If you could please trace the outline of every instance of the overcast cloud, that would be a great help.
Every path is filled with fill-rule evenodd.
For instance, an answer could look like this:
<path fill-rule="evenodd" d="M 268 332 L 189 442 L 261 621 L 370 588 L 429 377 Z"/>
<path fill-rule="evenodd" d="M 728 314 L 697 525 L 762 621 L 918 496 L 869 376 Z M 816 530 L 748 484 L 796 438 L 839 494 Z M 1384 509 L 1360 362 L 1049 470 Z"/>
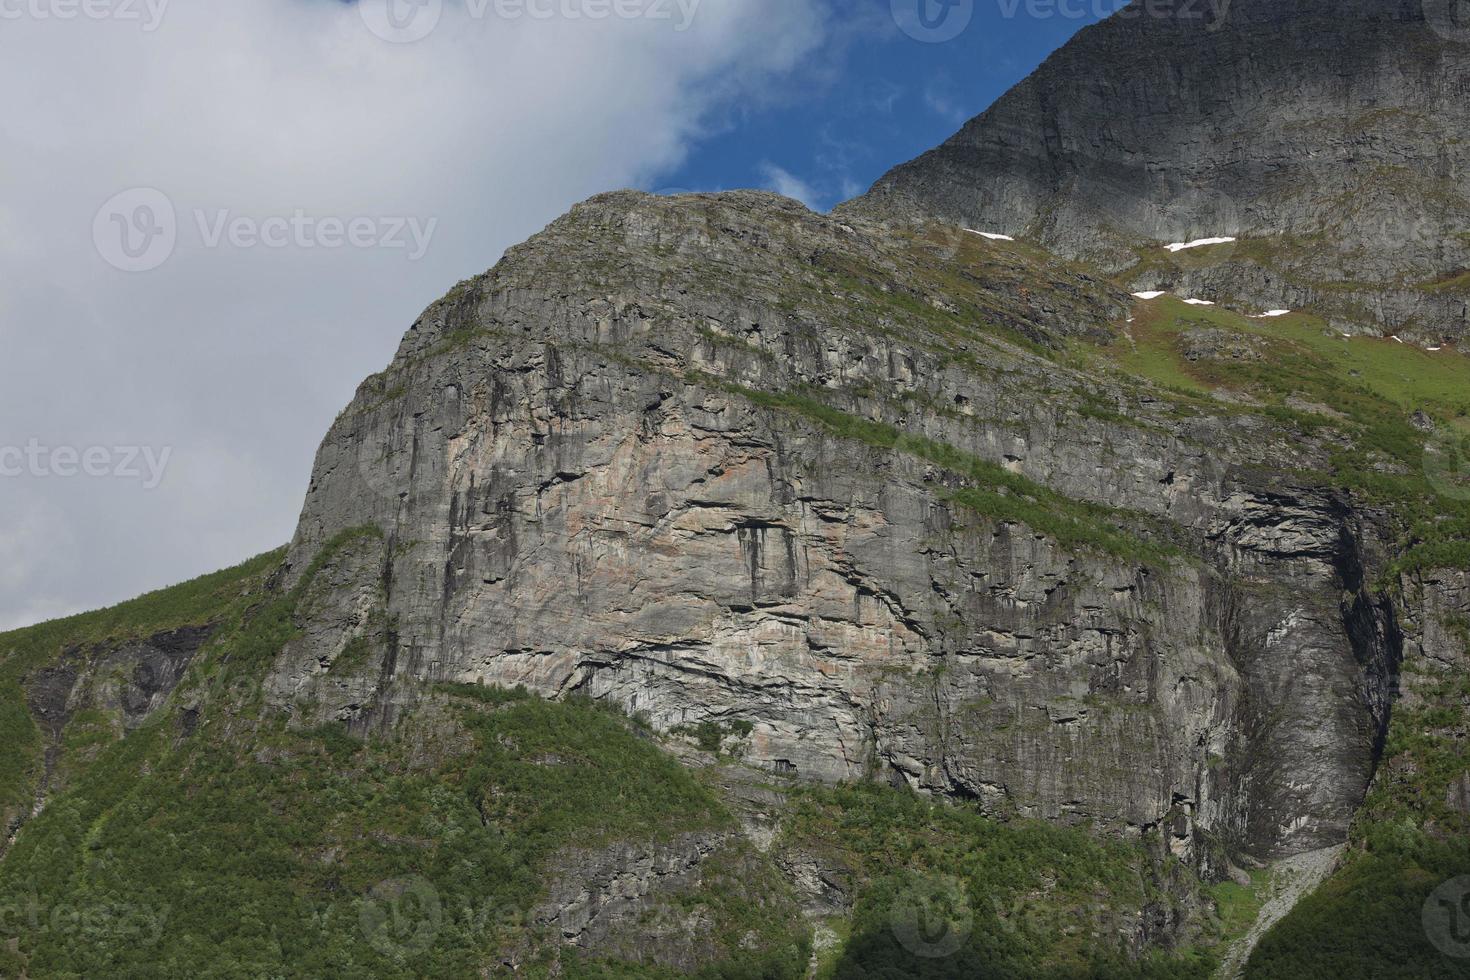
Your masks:
<path fill-rule="evenodd" d="M 361 378 L 385 366 L 402 332 L 423 306 L 580 199 L 608 188 L 646 184 L 676 165 L 708 114 L 736 99 L 758 98 L 809 57 L 830 27 L 815 0 L 586 0 L 530 1 L 533 8 L 444 0 L 435 29 L 413 43 L 389 43 L 374 35 L 356 7 L 329 0 L 93 2 L 91 17 L 67 0 L 0 0 L 0 83 L 8 103 L 0 138 L 0 630 L 104 604 L 242 560 L 290 538 L 316 445 Z M 645 17 L 569 18 L 561 10 L 645 13 Z"/>

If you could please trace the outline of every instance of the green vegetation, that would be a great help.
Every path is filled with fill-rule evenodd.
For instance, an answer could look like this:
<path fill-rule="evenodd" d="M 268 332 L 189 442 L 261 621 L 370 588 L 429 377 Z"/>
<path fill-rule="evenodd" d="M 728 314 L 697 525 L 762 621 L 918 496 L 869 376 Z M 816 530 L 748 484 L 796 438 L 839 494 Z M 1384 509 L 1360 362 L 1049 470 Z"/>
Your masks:
<path fill-rule="evenodd" d="M 471 977 L 499 956 L 518 950 L 529 976 L 547 975 L 559 957 L 565 975 L 618 975 L 618 963 L 580 964 L 528 916 L 574 849 L 668 840 L 678 833 L 728 829 L 732 819 L 712 792 L 618 713 L 585 701 L 550 703 L 519 692 L 449 684 L 422 692 L 419 710 L 390 733 L 365 737 L 337 724 L 297 730 L 283 712 L 265 710 L 259 683 L 283 645 L 298 633 L 294 618 L 320 570 L 345 549 L 382 546 L 376 530 L 360 528 L 329 541 L 291 592 L 263 592 L 260 579 L 281 555 L 121 612 L 72 624 L 93 639 L 192 621 L 224 622 L 180 686 L 201 713 L 184 737 L 177 710 L 165 709 L 128 737 L 115 741 L 30 823 L 0 867 L 0 976 L 218 977 L 273 976 Z M 754 972 L 715 968 L 707 976 L 797 976 L 809 953 L 807 934 L 770 866 L 738 845 L 712 856 L 699 893 L 670 894 L 668 914 L 707 923 L 712 951 Z M 21 639 L 33 663 L 48 647 L 30 633 L 10 638 L 19 657 Z M 46 644 L 63 634 L 43 629 Z"/>
<path fill-rule="evenodd" d="M 763 407 L 790 412 L 816 423 L 835 436 L 918 457 L 940 466 L 970 485 L 944 492 L 950 499 L 990 521 L 1021 523 L 1056 540 L 1062 547 L 1090 549 L 1140 563 L 1166 564 L 1181 557 L 1174 548 L 1138 536 L 1136 527 L 1154 522 L 1139 515 L 1070 498 L 997 465 L 965 453 L 949 445 L 924 437 L 907 434 L 888 424 L 870 421 L 841 411 L 806 394 L 770 393 L 727 384 L 723 387 Z"/>
<path fill-rule="evenodd" d="M 0 635 L 0 747 L 0 815 L 31 807 L 40 771 L 42 740 L 28 709 L 20 679 L 35 670 L 55 663 L 68 650 L 82 658 L 90 655 L 94 648 L 147 637 L 188 626 L 206 625 L 220 621 L 246 604 L 283 560 L 283 548 L 257 557 L 239 565 L 99 611 L 81 614 Z M 73 719 L 74 732 L 67 748 L 73 750 L 85 749 L 107 738 L 102 718 L 84 716 Z M 92 733 L 83 737 L 84 726 Z"/>
<path fill-rule="evenodd" d="M 1464 752 L 1465 715 L 1470 702 L 1470 678 L 1456 673 L 1418 673 L 1406 678 L 1416 697 L 1396 704 L 1378 776 L 1355 821 L 1352 836 L 1353 849 L 1345 866 L 1268 933 L 1249 962 L 1249 980 L 1353 980 L 1375 978 L 1459 978 L 1470 976 L 1470 961 L 1448 957 L 1429 940 L 1423 915 L 1432 893 L 1444 883 L 1470 873 L 1470 816 L 1449 805 L 1449 787 L 1470 771 Z M 1462 915 L 1460 941 L 1467 922 Z"/>
<path fill-rule="evenodd" d="M 1154 952 L 1140 960 L 1131 959 L 1121 940 L 1130 917 L 1150 902 L 1167 900 L 1168 861 L 1150 857 L 1141 845 L 1099 840 L 1082 831 L 1036 822 L 997 823 L 965 808 L 937 803 L 900 790 L 869 784 L 800 790 L 795 794 L 785 831 L 787 844 L 827 852 L 852 871 L 856 902 L 849 939 L 824 975 L 834 978 L 957 977 L 1016 978 L 1205 978 L 1217 963 L 1202 951 Z"/>
<path fill-rule="evenodd" d="M 1448 980 L 1470 976 L 1470 964 L 1440 952 L 1427 939 L 1422 913 L 1431 892 L 1448 879 L 1470 873 L 1470 851 L 1463 842 L 1433 842 L 1420 838 L 1416 844 L 1354 854 L 1347 865 L 1311 895 L 1304 899 L 1263 938 L 1246 967 L 1246 980 Z"/>
<path fill-rule="evenodd" d="M 727 739 L 739 740 L 748 738 L 753 730 L 753 723 L 747 720 L 737 720 L 724 725 L 708 720 L 691 727 L 681 727 L 673 729 L 671 734 L 681 735 L 692 739 L 696 746 L 706 752 L 717 753 L 721 752 Z"/>
<path fill-rule="evenodd" d="M 1231 880 L 1220 882 L 1210 887 L 1209 894 L 1216 907 L 1218 936 L 1220 944 L 1226 944 L 1245 935 L 1256 920 L 1263 905 L 1262 891 L 1270 878 L 1270 871 L 1257 870 L 1250 873 L 1251 883 L 1248 887 Z"/>
<path fill-rule="evenodd" d="M 1187 404 L 1208 404 L 1211 412 L 1253 411 L 1327 447 L 1332 463 L 1327 479 L 1371 502 L 1388 506 L 1399 517 L 1404 537 L 1392 574 L 1434 567 L 1470 567 L 1470 494 L 1458 492 L 1458 483 L 1470 473 L 1470 455 L 1462 444 L 1470 434 L 1470 359 L 1450 351 L 1433 353 L 1391 340 L 1340 337 L 1317 318 L 1302 314 L 1255 320 L 1215 307 L 1191 306 L 1174 297 L 1164 297 L 1140 305 L 1129 331 L 1130 342 L 1097 349 L 1095 357 L 1166 388 Z M 1188 359 L 1181 348 L 1184 334 L 1192 328 L 1208 328 L 1239 339 L 1251 349 L 1251 356 Z M 1416 411 L 1433 418 L 1443 460 L 1426 456 L 1426 435 L 1411 423 Z M 1251 401 L 1255 407 L 1241 408 L 1210 397 L 1218 391 Z"/>

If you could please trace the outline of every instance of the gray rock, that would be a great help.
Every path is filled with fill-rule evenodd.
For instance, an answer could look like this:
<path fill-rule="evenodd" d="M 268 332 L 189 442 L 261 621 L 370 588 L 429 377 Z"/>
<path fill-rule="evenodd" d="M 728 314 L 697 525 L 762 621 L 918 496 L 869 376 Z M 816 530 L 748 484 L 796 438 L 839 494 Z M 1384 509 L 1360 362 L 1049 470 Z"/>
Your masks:
<path fill-rule="evenodd" d="M 1190 361 L 1259 361 L 1263 359 L 1265 343 L 1262 339 L 1209 326 L 1195 326 L 1185 329 L 1180 335 L 1178 345 L 1181 353 Z"/>
<path fill-rule="evenodd" d="M 1470 815 L 1470 772 L 1467 772 L 1454 781 L 1446 792 L 1446 805 L 1460 813 Z"/>
<path fill-rule="evenodd" d="M 1470 186 L 1469 30 L 1453 20 L 1447 0 L 1232 0 L 1138 0 L 1108 20 L 1083 30 L 1035 72 L 945 144 L 887 174 L 865 195 L 837 212 L 903 221 L 918 217 L 1020 236 L 1135 279 L 1140 288 L 1172 288 L 1213 299 L 1269 308 L 1314 309 L 1343 324 L 1368 325 L 1428 345 L 1467 334 Z M 1241 242 L 1168 255 L 1162 244 L 1234 236 Z"/>
<path fill-rule="evenodd" d="M 1035 352 L 1074 334 L 1107 338 L 1127 299 L 1083 273 L 933 226 L 909 238 L 863 221 L 822 218 L 787 200 L 755 193 L 664 199 L 629 193 L 593 199 L 430 308 L 409 331 L 389 371 L 366 382 L 322 445 L 289 562 L 293 579 L 332 534 L 370 521 L 386 540 L 341 557 L 304 638 L 283 652 L 267 689 L 280 706 L 385 726 L 433 680 L 522 685 L 551 698 L 577 692 L 616 702 L 660 728 L 750 722 L 745 761 L 774 773 L 825 781 L 873 778 L 973 801 L 995 816 L 1028 815 L 1124 835 L 1164 833 L 1179 856 L 1207 865 L 1201 833 L 1266 857 L 1340 842 L 1368 780 L 1387 711 L 1370 694 L 1386 687 L 1394 625 L 1369 587 L 1380 548 L 1375 520 L 1329 488 L 1282 481 L 1330 451 L 1249 413 L 1179 416 L 1166 404 Z M 882 433 L 937 441 L 1083 502 L 1125 508 L 1107 520 L 1186 549 L 1176 560 L 1133 558 L 1059 541 L 1013 518 L 989 519 L 953 501 L 963 478 Z M 354 674 L 323 667 L 364 634 L 383 647 Z M 820 402 L 842 409 L 823 418 L 799 407 Z M 990 330 L 966 330 L 967 316 L 986 316 Z"/>

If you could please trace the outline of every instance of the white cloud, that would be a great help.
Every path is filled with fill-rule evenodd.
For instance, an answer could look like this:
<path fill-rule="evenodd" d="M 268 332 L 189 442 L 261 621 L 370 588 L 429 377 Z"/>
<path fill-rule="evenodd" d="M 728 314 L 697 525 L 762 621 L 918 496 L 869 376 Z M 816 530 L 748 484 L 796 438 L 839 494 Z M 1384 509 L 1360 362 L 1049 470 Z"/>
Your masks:
<path fill-rule="evenodd" d="M 168 476 L 155 491 L 118 479 L 0 478 L 0 542 L 22 561 L 0 581 L 0 623 L 116 600 L 236 561 L 285 541 L 292 530 L 316 444 L 361 378 L 385 365 L 403 329 L 428 302 L 583 197 L 615 187 L 646 185 L 678 163 L 708 114 L 736 100 L 752 99 L 807 58 L 829 27 L 818 0 L 702 0 L 687 31 L 660 19 L 475 19 L 451 0 L 436 31 L 414 44 L 389 44 L 370 34 L 355 7 L 330 0 L 255 0 L 241 4 L 170 3 L 153 33 L 119 20 L 7 19 L 0 45 L 0 85 L 7 94 L 6 124 L 0 130 L 0 346 L 0 444 L 172 447 Z M 301 248 L 206 246 L 194 220 L 224 210 L 257 226 L 301 212 L 306 218 L 438 220 L 425 256 L 415 263 L 395 248 Z M 93 243 L 93 220 L 101 203 L 134 186 L 158 189 L 178 213 L 177 245 L 159 268 L 129 275 L 108 265 Z M 49 505 L 48 534 L 29 533 L 35 509 L 14 504 L 40 498 Z"/>
<path fill-rule="evenodd" d="M 973 113 L 953 97 L 950 92 L 941 90 L 937 85 L 932 84 L 924 90 L 923 97 L 926 106 L 933 112 L 952 125 L 958 126 L 968 121 Z"/>
<path fill-rule="evenodd" d="M 762 165 L 761 171 L 766 183 L 766 189 L 797 200 L 813 210 L 820 210 L 818 203 L 818 194 L 807 182 L 777 165 L 767 162 Z"/>

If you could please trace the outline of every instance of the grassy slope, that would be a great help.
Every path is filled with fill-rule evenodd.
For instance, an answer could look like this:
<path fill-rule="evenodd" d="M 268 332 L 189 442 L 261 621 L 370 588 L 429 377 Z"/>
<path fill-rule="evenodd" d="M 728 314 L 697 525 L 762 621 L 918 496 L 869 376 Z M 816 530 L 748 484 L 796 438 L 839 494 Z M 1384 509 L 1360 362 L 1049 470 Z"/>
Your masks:
<path fill-rule="evenodd" d="M 1342 446 L 1333 456 L 1331 472 L 1315 475 L 1391 509 L 1402 524 L 1401 557 L 1394 571 L 1439 567 L 1470 568 L 1470 486 L 1461 485 L 1470 474 L 1470 456 L 1463 447 L 1470 434 L 1470 359 L 1452 350 L 1431 353 L 1390 340 L 1362 337 L 1345 339 L 1314 316 L 1299 314 L 1270 319 L 1253 319 L 1216 307 L 1191 306 L 1172 296 L 1139 303 L 1125 341 L 1093 351 L 1095 363 L 1164 387 L 1183 404 L 1218 412 L 1249 411 L 1264 413 L 1298 428 L 1304 436 L 1320 434 L 1336 439 Z M 1257 350 L 1256 358 L 1189 361 L 1181 351 L 1181 335 L 1191 328 L 1210 328 L 1245 337 Z M 1413 413 L 1424 412 L 1437 426 L 1432 438 L 1414 427 Z M 1449 451 L 1440 465 L 1425 453 Z M 1242 408 L 1241 398 L 1255 403 Z"/>
<path fill-rule="evenodd" d="M 1260 404 L 1249 410 L 1273 412 L 1308 431 L 1336 429 L 1350 436 L 1355 446 L 1335 456 L 1331 481 L 1390 506 L 1404 527 L 1403 553 L 1394 570 L 1406 572 L 1435 567 L 1470 567 L 1470 506 L 1443 476 L 1464 476 L 1465 451 L 1460 450 L 1458 475 L 1425 464 L 1426 436 L 1410 424 L 1410 415 L 1420 410 L 1435 419 L 1439 440 L 1464 440 L 1470 408 L 1470 360 L 1451 349 L 1433 353 L 1385 339 L 1343 337 L 1309 314 L 1259 320 L 1166 297 L 1138 305 L 1129 343 L 1099 354 L 1123 371 L 1169 388 L 1182 400 L 1212 399 L 1216 393 L 1244 394 Z M 1246 977 L 1267 980 L 1470 977 L 1470 962 L 1443 956 L 1427 939 L 1421 915 L 1427 898 L 1443 881 L 1470 873 L 1470 820 L 1446 807 L 1448 785 L 1466 771 L 1463 734 L 1470 709 L 1470 678 L 1432 678 L 1420 707 L 1396 707 L 1379 777 L 1354 826 L 1352 848 L 1345 867 L 1266 935 L 1250 961 Z M 1191 327 L 1207 327 L 1249 336 L 1263 356 L 1260 360 L 1190 361 L 1180 353 L 1180 334 Z M 1327 407 L 1336 417 L 1304 410 L 1303 401 Z"/>
<path fill-rule="evenodd" d="M 1427 937 L 1424 913 L 1432 892 L 1446 881 L 1470 874 L 1470 815 L 1453 811 L 1446 802 L 1449 785 L 1470 768 L 1465 752 L 1466 717 L 1470 710 L 1470 676 L 1440 676 L 1415 680 L 1421 698 L 1412 709 L 1401 703 L 1395 710 L 1379 774 L 1352 830 L 1353 848 L 1344 867 L 1316 893 L 1303 901 L 1265 937 L 1248 964 L 1249 980 L 1356 980 L 1470 977 L 1470 959 L 1445 956 Z M 1466 921 L 1460 913 L 1461 940 Z"/>
<path fill-rule="evenodd" d="M 828 860 L 851 869 L 855 906 L 851 921 L 843 924 L 847 942 L 825 959 L 818 976 L 846 979 L 977 976 L 997 978 L 1126 977 L 1207 977 L 1216 962 L 1206 951 L 1153 952 L 1140 961 L 1128 955 L 1124 943 L 1134 934 L 1140 910 L 1154 903 L 1165 906 L 1164 877 L 1184 874 L 1173 858 L 1157 862 L 1141 844 L 1097 840 L 1080 831 L 1036 822 L 997 823 L 961 806 L 952 806 L 875 785 L 808 789 L 798 792 L 784 829 L 784 843 L 803 852 L 827 853 Z M 1185 874 L 1182 887 L 1193 887 Z"/>
<path fill-rule="evenodd" d="M 1142 515 L 1096 505 L 1065 496 L 1020 475 L 935 440 L 909 435 L 894 427 L 845 413 L 807 394 L 790 393 L 775 395 L 733 385 L 723 386 L 761 406 L 789 412 L 815 423 L 834 435 L 921 458 L 942 467 L 967 484 L 947 494 L 955 503 L 988 520 L 1020 523 L 1052 538 L 1066 548 L 1091 550 L 1140 563 L 1164 564 L 1183 555 L 1177 550 L 1139 535 L 1139 527 L 1159 523 Z"/>
<path fill-rule="evenodd" d="M 0 634 L 0 747 L 0 812 L 17 807 L 28 809 L 34 799 L 42 746 L 41 735 L 28 711 L 19 680 L 34 670 L 54 663 L 67 650 L 82 650 L 148 637 L 164 631 L 219 622 L 246 603 L 285 556 L 283 549 L 256 557 L 236 567 L 207 575 L 174 587 L 150 593 L 117 606 Z"/>
<path fill-rule="evenodd" d="M 70 646 L 217 619 L 227 624 L 190 680 L 215 691 L 202 734 L 248 726 L 253 751 L 208 733 L 183 741 L 165 718 L 104 749 L 98 764 L 27 831 L 0 869 L 0 905 L 80 914 L 71 927 L 30 931 L 14 955 L 0 942 L 0 976 L 28 961 L 33 975 L 377 975 L 465 975 L 507 943 L 544 882 L 546 864 L 566 845 L 727 826 L 730 818 L 712 793 L 618 717 L 585 704 L 554 705 L 474 691 L 445 692 L 444 704 L 470 738 L 472 750 L 426 767 L 407 756 L 415 722 L 393 743 L 355 741 L 339 728 L 293 733 L 235 697 L 292 635 L 293 596 L 278 596 L 246 615 L 247 596 L 275 563 L 268 555 L 261 562 L 107 611 L 0 637 L 0 722 L 19 750 L 0 759 L 0 792 L 23 800 L 39 743 L 13 689 L 16 677 Z M 994 976 L 1190 976 L 1209 969 L 1209 954 L 1196 951 L 1129 964 L 1107 931 L 1069 921 L 1084 910 L 1136 908 L 1159 895 L 1149 859 L 1140 849 L 1097 843 L 1081 833 L 1042 826 L 993 824 L 962 808 L 938 807 L 894 791 L 863 787 L 806 793 L 786 831 L 786 841 L 835 847 L 857 872 L 858 905 L 846 947 L 825 966 L 836 977 L 952 975 L 956 964 Z M 1454 501 L 1434 500 L 1422 466 L 1423 441 L 1406 419 L 1417 408 L 1453 425 L 1465 415 L 1470 375 L 1458 354 L 1431 355 L 1389 342 L 1326 337 L 1318 320 L 1297 316 L 1261 322 L 1166 299 L 1140 308 L 1134 346 L 1086 349 L 1098 362 L 1172 388 L 1176 398 L 1230 411 L 1210 394 L 1221 389 L 1249 393 L 1274 415 L 1312 432 L 1324 426 L 1350 429 L 1361 447 L 1337 458 L 1333 477 L 1402 508 L 1423 562 L 1457 557 L 1461 539 L 1439 522 L 1465 516 Z M 797 395 L 767 397 L 768 406 L 801 415 L 838 434 L 935 461 L 972 484 L 967 506 L 988 517 L 1023 520 L 1069 544 L 1145 559 L 1160 557 L 1121 527 L 1120 515 L 1067 500 L 936 444 L 922 443 Z M 1424 863 L 1441 870 L 1457 858 L 1421 835 L 1390 834 L 1404 822 L 1394 796 L 1381 812 L 1370 805 L 1362 833 L 1371 850 L 1263 943 L 1253 967 L 1263 976 L 1303 975 L 1291 951 L 1325 948 L 1347 922 L 1377 943 L 1363 915 L 1382 912 L 1382 896 L 1425 881 Z M 701 900 L 737 963 L 720 975 L 792 975 L 803 960 L 803 930 L 727 883 Z M 893 914 L 936 877 L 945 884 L 932 905 L 973 917 L 957 959 L 917 959 L 897 941 Z M 1176 335 L 1191 321 L 1260 336 L 1273 356 L 1263 363 L 1198 364 L 1179 357 Z M 1437 773 L 1455 768 L 1444 747 L 1404 741 L 1417 720 L 1400 717 L 1393 748 Z M 1217 889 L 1223 936 L 1237 932 L 1255 898 Z M 898 317 L 924 318 L 937 336 L 969 319 L 915 304 Z M 431 938 L 418 931 L 421 881 L 430 883 L 439 911 Z M 573 976 L 654 975 L 629 965 L 570 963 Z M 1344 418 L 1335 420 L 1286 404 L 1289 395 L 1328 406 Z M 402 900 L 373 889 L 383 881 L 409 884 Z M 572 760 L 553 767 L 528 761 L 546 751 Z M 121 941 L 163 923 L 156 942 Z M 755 949 L 741 947 L 744 926 L 754 926 Z M 1417 891 L 1393 908 L 1407 917 Z M 371 926 L 386 907 L 388 926 Z"/>
<path fill-rule="evenodd" d="M 13 637 L 16 657 L 34 665 L 60 636 L 96 638 L 206 617 L 226 621 L 180 686 L 202 710 L 192 735 L 185 737 L 176 712 L 166 707 L 140 729 L 104 748 L 94 764 L 27 826 L 0 868 L 0 976 L 66 977 L 475 976 L 480 966 L 521 945 L 534 976 L 551 966 L 525 925 L 525 914 L 543 893 L 553 858 L 563 849 L 729 827 L 731 818 L 713 792 L 616 713 L 585 703 L 550 704 L 521 694 L 459 688 L 425 692 L 423 724 L 410 717 L 390 739 L 359 741 L 340 726 L 292 732 L 282 717 L 263 712 L 260 679 L 296 629 L 292 615 L 316 569 L 291 594 L 255 593 L 249 611 L 240 605 L 238 573 L 151 596 L 148 605 Z M 687 912 L 713 924 L 711 941 L 753 968 L 791 976 L 806 959 L 805 932 L 776 887 L 753 899 L 741 878 L 750 860 L 720 854 Z M 334 541 L 321 561 L 367 532 Z"/>

